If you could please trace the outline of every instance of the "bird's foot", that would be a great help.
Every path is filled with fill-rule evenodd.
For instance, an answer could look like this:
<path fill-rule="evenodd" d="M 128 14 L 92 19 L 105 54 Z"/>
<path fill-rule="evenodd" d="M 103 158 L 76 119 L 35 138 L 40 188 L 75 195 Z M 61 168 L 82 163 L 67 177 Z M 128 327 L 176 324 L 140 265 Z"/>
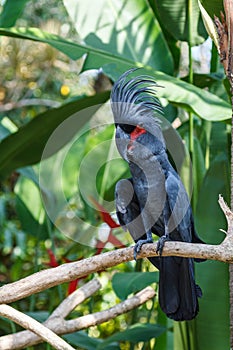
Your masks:
<path fill-rule="evenodd" d="M 165 242 L 170 240 L 168 235 L 164 234 L 166 235 L 161 236 L 158 241 L 157 244 L 157 246 L 156 253 L 160 255 L 161 257 L 163 249 Z"/>
<path fill-rule="evenodd" d="M 146 239 L 142 239 L 137 242 L 134 247 L 134 259 L 137 260 L 137 254 L 140 252 L 142 245 L 149 243 L 153 243 L 152 236 L 151 232 L 148 232 L 146 236 L 148 237 Z"/>

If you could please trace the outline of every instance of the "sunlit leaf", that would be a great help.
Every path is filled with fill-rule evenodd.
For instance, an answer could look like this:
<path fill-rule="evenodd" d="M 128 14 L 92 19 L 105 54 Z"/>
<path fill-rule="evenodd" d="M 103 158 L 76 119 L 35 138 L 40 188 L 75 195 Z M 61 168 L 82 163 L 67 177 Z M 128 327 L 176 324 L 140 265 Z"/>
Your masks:
<path fill-rule="evenodd" d="M 218 49 L 219 51 L 219 43 L 218 36 L 216 28 L 212 19 L 209 15 L 208 13 L 203 6 L 200 0 L 198 0 L 198 3 L 202 16 L 205 27 L 209 35 Z"/>
<path fill-rule="evenodd" d="M 108 52 L 112 52 L 112 56 L 116 55 L 128 60 L 129 59 L 133 62 L 140 62 L 144 65 L 148 65 L 152 66 L 157 70 L 172 74 L 173 70 L 173 61 L 167 44 L 157 20 L 147 2 L 143 0 L 131 0 L 127 1 L 121 0 L 116 1 L 112 0 L 101 0 L 97 2 L 90 0 L 83 1 L 81 0 L 63 0 L 69 14 L 72 19 L 79 34 L 88 46 Z M 85 64 L 85 69 L 91 69 L 90 63 L 88 55 Z"/>
<path fill-rule="evenodd" d="M 141 74 L 147 74 L 154 77 L 158 84 L 164 88 L 158 88 L 156 92 L 158 97 L 166 98 L 170 102 L 176 106 L 182 107 L 196 114 L 201 118 L 208 120 L 215 121 L 219 121 L 229 119 L 231 118 L 231 108 L 229 103 L 215 95 L 207 91 L 185 82 L 180 79 L 170 76 L 161 72 L 154 71 L 152 68 L 146 67 L 141 70 L 137 71 L 136 75 Z M 104 72 L 114 80 L 118 78 L 121 72 L 112 66 L 106 66 L 103 67 Z"/>
<path fill-rule="evenodd" d="M 179 79 L 157 71 L 148 66 L 139 72 L 153 76 L 163 88 L 158 89 L 157 93 L 159 97 L 163 97 L 175 105 L 183 107 L 193 112 L 204 119 L 216 121 L 230 119 L 231 117 L 231 109 L 230 104 L 218 97 L 205 90 L 200 89 Z M 92 61 L 92 68 L 96 68 L 103 67 L 103 71 L 114 80 L 118 78 L 120 74 L 136 65 L 143 65 L 127 59 L 126 59 L 121 56 L 114 55 L 107 51 L 100 50 L 82 45 L 72 43 L 51 34 L 40 31 L 37 29 L 12 29 L 10 30 L 0 30 L 0 34 L 5 35 L 45 42 L 55 47 L 65 53 L 70 57 L 77 58 L 85 53 L 89 53 L 89 62 Z"/>

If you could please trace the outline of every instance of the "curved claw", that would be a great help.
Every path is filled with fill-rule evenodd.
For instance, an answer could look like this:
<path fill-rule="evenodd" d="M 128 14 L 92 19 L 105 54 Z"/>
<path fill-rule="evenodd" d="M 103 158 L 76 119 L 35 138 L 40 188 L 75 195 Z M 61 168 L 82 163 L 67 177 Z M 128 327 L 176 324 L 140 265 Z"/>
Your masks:
<path fill-rule="evenodd" d="M 134 249 L 134 260 L 137 260 L 137 254 L 140 252 L 142 245 L 149 243 L 153 243 L 153 242 L 152 238 L 147 238 L 149 239 L 141 240 L 140 240 L 135 244 Z"/>
<path fill-rule="evenodd" d="M 168 235 L 164 235 L 160 237 L 157 243 L 157 246 L 156 253 L 160 255 L 161 257 L 163 249 L 165 242 L 170 240 Z"/>

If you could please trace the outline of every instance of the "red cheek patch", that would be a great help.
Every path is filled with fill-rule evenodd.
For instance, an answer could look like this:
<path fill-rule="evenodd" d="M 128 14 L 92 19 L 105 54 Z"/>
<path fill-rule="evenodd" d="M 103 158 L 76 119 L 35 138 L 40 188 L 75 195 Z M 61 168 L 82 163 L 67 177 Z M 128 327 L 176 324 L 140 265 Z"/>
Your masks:
<path fill-rule="evenodd" d="M 146 130 L 143 128 L 137 125 L 133 132 L 130 134 L 130 138 L 132 141 L 135 140 L 141 135 L 146 133 Z"/>

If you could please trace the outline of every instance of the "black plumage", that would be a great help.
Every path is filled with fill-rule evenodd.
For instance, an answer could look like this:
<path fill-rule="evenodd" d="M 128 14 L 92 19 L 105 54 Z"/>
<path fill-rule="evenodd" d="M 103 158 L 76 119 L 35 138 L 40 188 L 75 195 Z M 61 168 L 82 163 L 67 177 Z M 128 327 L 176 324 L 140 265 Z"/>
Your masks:
<path fill-rule="evenodd" d="M 123 74 L 114 85 L 111 94 L 111 103 L 116 129 L 116 144 L 121 156 L 128 162 L 132 178 L 122 180 L 117 183 L 115 192 L 117 216 L 121 225 L 128 230 L 136 243 L 135 248 L 135 258 L 144 243 L 152 242 L 152 232 L 160 237 L 158 243 L 158 249 L 161 253 L 165 240 L 203 243 L 197 235 L 194 226 L 192 212 L 188 196 L 180 178 L 170 163 L 167 156 L 165 143 L 160 126 L 160 121 L 163 114 L 163 109 L 154 91 L 159 85 L 150 77 L 142 75 L 131 79 L 127 77 L 134 69 Z M 194 277 L 194 260 L 190 258 L 168 257 L 161 257 L 148 258 L 160 270 L 159 293 L 159 300 L 162 310 L 171 318 L 178 321 L 194 319 L 198 312 L 198 297 L 202 295 L 200 287 L 196 285 Z"/>

